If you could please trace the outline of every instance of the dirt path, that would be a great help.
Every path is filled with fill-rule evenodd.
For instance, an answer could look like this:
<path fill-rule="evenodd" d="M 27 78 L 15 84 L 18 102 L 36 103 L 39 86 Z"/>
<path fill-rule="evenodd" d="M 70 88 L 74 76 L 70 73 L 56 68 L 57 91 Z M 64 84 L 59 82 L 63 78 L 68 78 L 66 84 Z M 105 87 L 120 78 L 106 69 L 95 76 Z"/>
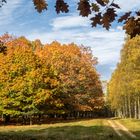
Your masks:
<path fill-rule="evenodd" d="M 110 125 L 119 136 L 123 136 L 122 135 L 119 131 L 119 128 L 110 120 L 108 120 L 108 122 Z"/>
<path fill-rule="evenodd" d="M 127 134 L 128 136 L 132 138 L 136 138 L 136 136 L 132 133 L 124 126 L 122 124 L 115 120 L 116 121 L 108 120 L 108 122 L 110 125 L 114 130 L 120 137 L 125 135 L 123 135 L 123 132 Z"/>

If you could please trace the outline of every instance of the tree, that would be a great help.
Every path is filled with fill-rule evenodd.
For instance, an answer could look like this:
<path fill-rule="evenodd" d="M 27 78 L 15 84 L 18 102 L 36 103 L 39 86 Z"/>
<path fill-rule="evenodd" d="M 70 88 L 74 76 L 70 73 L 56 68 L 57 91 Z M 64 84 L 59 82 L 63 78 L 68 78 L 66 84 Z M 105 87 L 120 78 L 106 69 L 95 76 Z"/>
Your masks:
<path fill-rule="evenodd" d="M 32 122 L 32 115 L 37 114 L 37 115 L 42 113 L 49 114 L 60 114 L 58 115 L 69 113 L 73 111 L 88 111 L 99 110 L 103 107 L 104 103 L 103 94 L 100 79 L 99 81 L 99 76 L 94 66 L 97 64 L 97 58 L 93 57 L 91 49 L 83 46 L 78 46 L 74 43 L 66 45 L 67 44 L 61 44 L 57 42 L 54 42 L 50 44 L 43 45 L 39 40 L 31 41 L 27 40 L 25 37 L 21 37 L 12 39 L 9 35 L 5 35 L 4 37 L 0 37 L 2 42 L 7 46 L 6 54 L 0 53 L 0 101 L 0 113 L 6 116 L 22 116 L 26 116 L 30 118 L 30 122 Z"/>
<path fill-rule="evenodd" d="M 31 120 L 31 116 L 34 114 L 38 114 L 42 112 L 43 111 L 42 106 L 47 105 L 49 106 L 48 100 L 50 100 L 52 91 L 50 87 L 52 86 L 49 75 L 47 67 L 45 67 L 43 61 L 36 55 L 34 53 L 31 42 L 29 42 L 26 38 L 22 37 L 9 42 L 7 42 L 7 51 L 6 55 L 2 54 L 0 54 L 0 70 L 1 68 L 0 75 L 0 97 L 1 101 L 0 106 L 0 112 L 5 115 L 16 116 L 22 115 L 23 117 L 26 116 L 30 117 L 30 122 Z"/>
<path fill-rule="evenodd" d="M 140 79 L 140 72 L 139 74 L 140 68 L 140 51 L 139 46 L 140 40 L 140 36 L 137 36 L 132 39 L 127 39 L 124 47 L 121 52 L 121 61 L 117 66 L 117 68 L 112 75 L 112 77 L 109 83 L 108 90 L 108 99 L 113 110 L 117 111 L 117 114 L 121 117 L 128 117 L 139 118 L 140 116 L 140 109 L 139 111 L 140 105 L 140 85 L 139 87 Z"/>
<path fill-rule="evenodd" d="M 111 23 L 117 19 L 119 21 L 117 22 L 122 22 L 124 25 L 123 29 L 127 32 L 126 33 L 130 35 L 131 37 L 132 38 L 136 36 L 138 34 L 140 34 L 140 12 L 139 10 L 135 12 L 131 11 L 129 11 L 125 13 L 121 17 L 117 18 L 117 16 L 116 9 L 120 9 L 121 7 L 112 0 L 96 0 L 92 1 L 88 0 L 81 0 L 77 1 L 77 3 L 78 6 L 77 9 L 79 11 L 79 15 L 84 17 L 88 17 L 89 15 L 94 14 L 94 15 L 91 19 L 90 17 L 92 27 L 96 27 L 97 25 L 101 25 L 102 27 L 107 29 L 108 31 L 111 26 Z M 63 0 L 56 0 L 55 10 L 57 13 L 58 14 L 62 12 L 63 13 L 68 13 L 69 11 L 69 7 L 70 5 Z M 48 4 L 46 0 L 33 0 L 34 5 L 36 10 L 40 13 L 48 8 Z M 0 2 L 0 6 L 1 8 L 3 4 L 6 3 L 6 0 L 1 0 Z"/>
<path fill-rule="evenodd" d="M 53 42 L 53 43 L 45 45 L 40 51 L 36 52 L 45 61 L 48 68 L 51 73 L 51 75 L 55 76 L 59 81 L 58 89 L 55 91 L 59 92 L 56 94 L 60 96 L 59 98 L 64 105 L 63 108 L 64 112 L 70 112 L 71 110 L 76 111 L 84 111 L 93 110 L 96 108 L 102 108 L 103 104 L 103 96 L 101 84 L 100 80 L 95 68 L 93 67 L 96 65 L 97 61 L 95 57 L 94 58 L 90 49 L 83 46 L 79 47 L 75 44 L 63 45 L 57 42 Z"/>

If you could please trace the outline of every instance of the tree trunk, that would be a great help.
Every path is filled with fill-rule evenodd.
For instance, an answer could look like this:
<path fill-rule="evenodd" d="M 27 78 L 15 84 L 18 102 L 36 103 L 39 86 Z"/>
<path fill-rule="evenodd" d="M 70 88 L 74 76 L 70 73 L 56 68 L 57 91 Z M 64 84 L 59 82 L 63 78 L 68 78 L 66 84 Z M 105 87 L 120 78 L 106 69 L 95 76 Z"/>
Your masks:
<path fill-rule="evenodd" d="M 5 115 L 4 118 L 5 118 L 5 122 L 6 124 L 10 122 L 10 115 Z"/>
<path fill-rule="evenodd" d="M 137 119 L 137 102 L 135 98 L 134 105 L 134 118 Z"/>
<path fill-rule="evenodd" d="M 4 116 L 2 112 L 1 119 L 2 117 L 2 123 L 4 120 Z"/>
<path fill-rule="evenodd" d="M 126 118 L 128 118 L 128 99 L 126 95 L 125 98 L 125 102 L 126 114 Z"/>
<path fill-rule="evenodd" d="M 30 120 L 30 125 L 32 125 L 32 118 L 31 114 L 29 118 Z"/>
<path fill-rule="evenodd" d="M 79 111 L 77 111 L 77 118 L 79 118 Z"/>
<path fill-rule="evenodd" d="M 43 115 L 39 114 L 38 117 L 38 124 L 41 124 L 41 116 Z"/>
<path fill-rule="evenodd" d="M 128 108 L 129 112 L 128 110 L 129 114 L 129 118 L 132 118 L 132 114 L 131 105 L 130 95 L 128 95 Z"/>
<path fill-rule="evenodd" d="M 140 97 L 138 97 L 138 119 L 140 119 Z"/>
<path fill-rule="evenodd" d="M 124 118 L 127 118 L 127 107 L 126 96 L 124 98 Z"/>

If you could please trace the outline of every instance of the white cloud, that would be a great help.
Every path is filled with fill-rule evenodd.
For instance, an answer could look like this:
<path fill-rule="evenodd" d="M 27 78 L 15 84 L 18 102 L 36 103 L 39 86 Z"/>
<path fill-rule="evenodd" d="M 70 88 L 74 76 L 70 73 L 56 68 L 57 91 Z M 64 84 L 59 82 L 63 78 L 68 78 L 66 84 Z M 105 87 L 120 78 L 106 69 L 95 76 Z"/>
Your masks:
<path fill-rule="evenodd" d="M 123 30 L 123 26 L 117 26 L 117 29 L 121 31 Z"/>
<path fill-rule="evenodd" d="M 20 3 L 21 5 L 21 0 L 14 0 L 10 1 L 12 0 L 7 0 L 7 4 L 3 4 L 5 5 L 1 8 L 0 9 L 0 22 L 1 20 L 0 25 L 3 25 L 11 23 L 13 20 L 14 22 L 13 15 L 17 7 L 19 7 Z"/>
<path fill-rule="evenodd" d="M 90 23 L 88 19 L 89 18 L 84 18 L 80 16 L 76 15 L 68 15 L 70 16 L 58 17 L 54 19 L 53 19 L 51 24 L 53 28 L 53 30 L 57 30 L 69 28 L 82 27 L 88 27 Z"/>
<path fill-rule="evenodd" d="M 45 42 L 46 40 L 50 42 L 54 40 L 57 40 L 63 43 L 67 43 L 74 42 L 78 44 L 81 44 L 92 47 L 94 54 L 94 55 L 98 57 L 100 64 L 105 65 L 103 64 L 112 63 L 117 63 L 117 62 L 119 58 L 120 50 L 122 46 L 124 38 L 124 31 L 122 30 L 122 26 L 118 26 L 114 28 L 113 28 L 109 31 L 103 30 L 105 29 L 91 28 L 90 25 L 90 20 L 87 18 L 80 17 L 77 13 L 71 15 L 62 17 L 58 17 L 52 20 L 51 27 L 52 25 L 52 31 L 51 31 L 48 33 L 46 33 L 40 34 L 36 32 L 29 36 L 29 38 L 36 38 L 33 36 L 38 36 L 38 38 L 40 38 Z M 121 4 L 127 1 L 123 0 L 122 0 L 123 2 L 119 4 Z M 130 5 L 126 5 L 127 9 L 129 6 Z"/>
<path fill-rule="evenodd" d="M 134 10 L 139 9 L 140 5 L 140 0 L 115 0 L 115 3 L 118 3 L 121 8 L 121 9 L 117 11 L 123 12 L 127 12 L 131 10 Z"/>
<path fill-rule="evenodd" d="M 72 30 L 74 29 L 62 30 L 52 31 L 47 33 L 43 33 L 37 32 L 37 31 L 26 36 L 30 39 L 33 40 L 37 38 L 41 39 L 43 42 L 44 43 L 49 43 L 55 40 L 56 40 L 63 43 L 69 43 L 73 42 L 78 44 L 80 45 L 82 44 L 86 46 L 90 46 L 92 48 L 94 56 L 98 57 L 99 63 L 101 65 L 112 63 L 116 64 L 117 63 L 119 58 L 120 50 L 122 47 L 123 42 L 124 38 L 124 31 L 116 30 L 108 31 L 101 29 L 89 29 L 85 28 L 87 29 L 78 29 Z"/>

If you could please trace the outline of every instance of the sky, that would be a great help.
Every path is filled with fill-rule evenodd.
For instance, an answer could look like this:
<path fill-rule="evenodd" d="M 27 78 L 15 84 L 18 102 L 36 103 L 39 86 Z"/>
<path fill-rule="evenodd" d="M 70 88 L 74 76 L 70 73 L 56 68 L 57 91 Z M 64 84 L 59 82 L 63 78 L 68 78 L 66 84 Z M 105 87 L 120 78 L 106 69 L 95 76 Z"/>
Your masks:
<path fill-rule="evenodd" d="M 7 4 L 4 5 L 0 10 L 0 35 L 1 35 L 7 32 L 10 34 L 17 36 L 24 36 L 31 40 L 40 39 L 44 43 L 50 43 L 55 40 L 63 43 L 69 43 L 73 42 L 79 45 L 83 45 L 91 48 L 94 56 L 98 58 L 98 62 L 97 69 L 101 76 L 101 80 L 110 80 L 111 74 L 115 69 L 116 65 L 119 61 L 120 55 L 120 51 L 123 46 L 125 37 L 125 33 L 122 29 L 122 25 L 118 25 L 115 21 L 109 32 L 104 29 L 99 27 L 95 28 L 91 28 L 90 22 L 88 18 L 81 17 L 76 9 L 78 0 L 64 0 L 70 4 L 70 9 L 69 13 L 65 14 L 64 13 L 57 15 L 54 9 L 55 1 L 47 0 L 49 5 L 48 10 L 43 12 L 40 14 L 35 10 L 33 5 L 32 0 L 7 0 Z M 121 9 L 117 11 L 120 16 L 124 11 L 125 12 L 138 9 L 140 6 L 140 0 L 116 0 L 114 1 L 120 5 Z"/>

